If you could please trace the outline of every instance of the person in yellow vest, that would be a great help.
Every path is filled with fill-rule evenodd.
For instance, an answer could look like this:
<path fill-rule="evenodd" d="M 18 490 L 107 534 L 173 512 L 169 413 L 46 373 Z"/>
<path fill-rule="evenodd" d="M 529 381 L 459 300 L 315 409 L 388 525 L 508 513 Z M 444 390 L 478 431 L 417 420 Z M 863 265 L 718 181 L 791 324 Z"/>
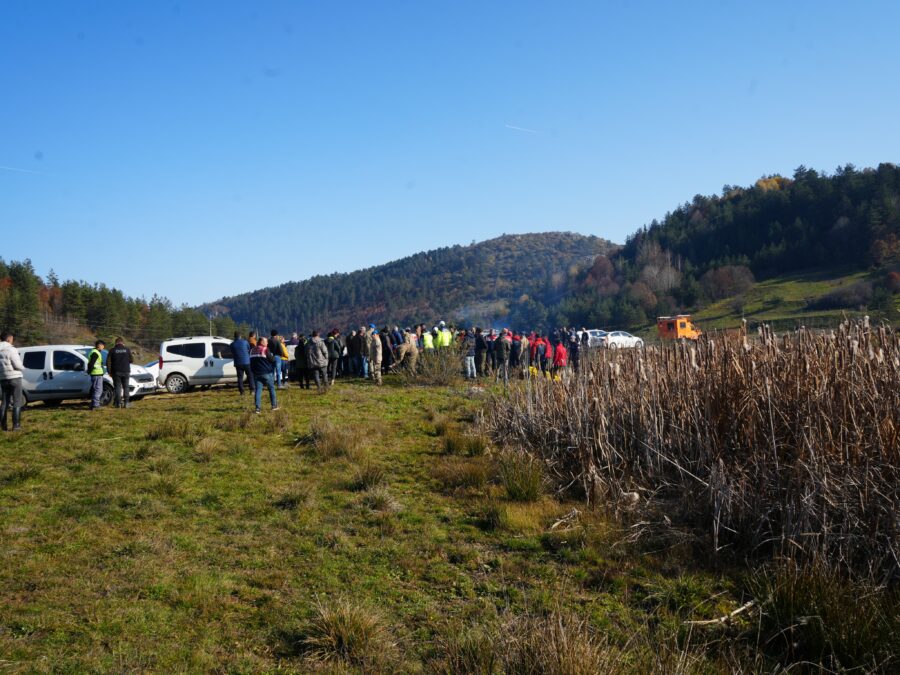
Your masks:
<path fill-rule="evenodd" d="M 434 341 L 434 337 L 430 331 L 425 330 L 422 335 L 423 347 L 425 351 L 433 351 L 435 347 Z"/>
<path fill-rule="evenodd" d="M 88 409 L 92 411 L 101 407 L 101 398 L 103 391 L 103 377 L 104 373 L 102 352 L 105 348 L 105 343 L 101 340 L 95 341 L 95 348 L 89 353 L 88 360 L 87 371 L 91 379 L 90 391 L 91 395 L 91 401 Z"/>

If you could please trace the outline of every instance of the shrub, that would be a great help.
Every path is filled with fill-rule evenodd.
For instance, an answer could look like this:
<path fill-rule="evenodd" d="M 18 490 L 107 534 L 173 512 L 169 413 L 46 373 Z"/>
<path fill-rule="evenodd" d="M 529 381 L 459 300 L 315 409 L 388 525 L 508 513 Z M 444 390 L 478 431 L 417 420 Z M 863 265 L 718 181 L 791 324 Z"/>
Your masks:
<path fill-rule="evenodd" d="M 301 645 L 313 661 L 332 666 L 345 665 L 368 671 L 378 671 L 385 667 L 396 648 L 379 615 L 365 607 L 343 600 L 339 600 L 328 604 L 320 603 L 316 605 L 313 617 L 307 627 Z"/>
<path fill-rule="evenodd" d="M 507 452 L 501 455 L 498 464 L 498 473 L 500 482 L 506 490 L 507 495 L 511 500 L 527 502 L 536 501 L 542 494 L 544 487 L 545 474 L 542 462 L 525 451 L 519 452 Z"/>
<path fill-rule="evenodd" d="M 453 385 L 462 379 L 462 352 L 456 347 L 438 349 L 420 354 L 415 372 L 407 368 L 401 369 L 398 374 L 401 383 L 405 385 L 446 386 Z"/>
<path fill-rule="evenodd" d="M 822 310 L 847 308 L 856 309 L 866 305 L 871 301 L 873 294 L 873 287 L 871 283 L 864 281 L 857 282 L 838 288 L 807 304 L 810 309 Z"/>

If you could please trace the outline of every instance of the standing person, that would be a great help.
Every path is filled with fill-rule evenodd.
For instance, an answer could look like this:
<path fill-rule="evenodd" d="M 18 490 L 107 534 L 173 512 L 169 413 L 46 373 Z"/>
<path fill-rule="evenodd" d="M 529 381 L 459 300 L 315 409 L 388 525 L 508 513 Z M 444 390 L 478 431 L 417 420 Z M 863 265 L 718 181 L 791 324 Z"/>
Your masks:
<path fill-rule="evenodd" d="M 587 329 L 583 327 L 581 334 L 581 346 L 585 352 L 590 346 L 590 335 Z"/>
<path fill-rule="evenodd" d="M 529 340 L 524 331 L 521 336 L 520 364 L 521 370 L 521 377 L 524 378 L 528 376 L 530 363 L 530 353 L 531 353 Z"/>
<path fill-rule="evenodd" d="M 299 345 L 299 337 L 297 332 L 295 331 L 296 332 L 292 332 L 291 338 L 289 343 L 291 346 L 295 346 Z"/>
<path fill-rule="evenodd" d="M 14 337 L 11 333 L 4 332 L 0 337 L 0 396 L 0 427 L 4 431 L 9 431 L 7 419 L 8 411 L 12 408 L 12 430 L 16 431 L 21 429 L 21 411 L 24 406 L 24 401 L 22 389 L 24 367 L 18 351 L 13 347 Z"/>
<path fill-rule="evenodd" d="M 574 372 L 578 373 L 580 369 L 580 343 L 577 335 L 573 332 L 570 337 L 569 342 L 569 358 Z"/>
<path fill-rule="evenodd" d="M 357 337 L 358 333 L 355 329 L 350 331 L 347 342 L 348 362 L 348 367 L 346 371 L 348 377 L 358 375 L 361 367 L 359 359 L 359 341 Z"/>
<path fill-rule="evenodd" d="M 516 333 L 512 333 L 512 341 L 509 362 L 509 367 L 515 371 L 520 367 L 521 355 L 521 337 Z"/>
<path fill-rule="evenodd" d="M 317 330 L 314 330 L 311 334 L 310 342 L 306 345 L 308 365 L 311 372 L 313 373 L 318 391 L 323 391 L 328 387 L 327 369 L 329 360 L 327 347 L 324 341 L 320 338 Z"/>
<path fill-rule="evenodd" d="M 257 336 L 255 331 L 250 331 L 248 334 L 248 342 L 251 348 L 256 347 L 258 342 Z"/>
<path fill-rule="evenodd" d="M 282 354 L 283 342 L 278 335 L 278 331 L 273 329 L 270 333 L 271 337 L 268 341 L 268 350 L 274 358 L 275 364 L 275 368 L 273 376 L 276 388 L 284 388 L 284 384 L 282 380 L 282 375 L 283 353 Z"/>
<path fill-rule="evenodd" d="M 100 408 L 103 389 L 103 376 L 104 372 L 102 352 L 105 348 L 105 343 L 101 340 L 95 341 L 95 348 L 89 353 L 88 360 L 87 371 L 91 379 L 90 392 L 91 390 L 91 401 L 88 409 L 92 411 Z"/>
<path fill-rule="evenodd" d="M 334 384 L 336 377 L 337 369 L 340 356 L 340 346 L 337 340 L 337 335 L 338 331 L 335 327 L 328 335 L 325 340 L 328 353 L 328 364 L 326 374 L 330 385 Z"/>
<path fill-rule="evenodd" d="M 415 332 L 409 328 L 404 328 L 404 341 L 400 348 L 399 366 L 404 367 L 412 373 L 415 373 L 418 359 L 418 340 Z"/>
<path fill-rule="evenodd" d="M 274 356 L 268 348 L 268 340 L 262 336 L 256 345 L 251 351 L 250 357 L 252 370 L 255 382 L 255 414 L 261 414 L 261 394 L 264 386 L 268 389 L 272 412 L 279 409 L 277 402 L 274 380 L 274 376 L 276 364 Z"/>
<path fill-rule="evenodd" d="M 429 331 L 423 330 L 422 336 L 423 346 L 423 350 L 426 352 L 431 352 L 435 349 L 434 338 L 433 334 Z"/>
<path fill-rule="evenodd" d="M 241 397 L 244 393 L 244 382 L 245 376 L 248 387 L 251 393 L 255 391 L 255 384 L 250 366 L 250 354 L 251 346 L 249 342 L 241 337 L 240 332 L 235 331 L 234 336 L 234 340 L 230 345 L 232 352 L 234 364 L 237 374 L 238 391 Z"/>
<path fill-rule="evenodd" d="M 553 351 L 553 374 L 560 377 L 560 379 L 567 379 L 568 355 L 567 350 L 563 342 L 560 339 Z"/>
<path fill-rule="evenodd" d="M 474 332 L 475 342 L 475 362 L 476 372 L 478 377 L 483 377 L 485 373 L 484 369 L 485 363 L 485 356 L 487 349 L 487 343 L 484 335 L 480 327 L 476 327 Z"/>
<path fill-rule="evenodd" d="M 300 388 L 310 389 L 311 384 L 311 372 L 309 366 L 307 352 L 307 346 L 309 342 L 302 332 L 299 336 L 299 343 L 295 351 L 295 358 L 294 365 Z"/>
<path fill-rule="evenodd" d="M 508 329 L 504 328 L 499 336 L 494 341 L 493 353 L 496 365 L 496 377 L 498 380 L 502 377 L 505 386 L 508 386 L 509 380 L 509 362 L 511 351 L 512 341 L 509 335 Z"/>
<path fill-rule="evenodd" d="M 117 337 L 113 348 L 109 351 L 107 359 L 107 369 L 114 383 L 115 403 L 115 408 L 130 408 L 130 389 L 129 384 L 131 364 L 133 363 L 133 356 L 121 337 Z"/>
<path fill-rule="evenodd" d="M 474 332 L 467 332 L 466 334 L 464 343 L 466 352 L 465 354 L 466 376 L 467 379 L 475 380 L 477 375 L 476 362 L 476 337 Z"/>
<path fill-rule="evenodd" d="M 387 374 L 393 366 L 395 362 L 392 342 L 386 326 L 380 331 L 378 333 L 376 339 L 380 340 L 382 348 L 382 364 L 383 372 Z"/>
<path fill-rule="evenodd" d="M 370 342 L 369 351 L 370 370 L 374 383 L 380 386 L 382 383 L 382 374 L 381 370 L 383 350 L 383 344 L 380 336 L 377 331 L 373 329 Z"/>

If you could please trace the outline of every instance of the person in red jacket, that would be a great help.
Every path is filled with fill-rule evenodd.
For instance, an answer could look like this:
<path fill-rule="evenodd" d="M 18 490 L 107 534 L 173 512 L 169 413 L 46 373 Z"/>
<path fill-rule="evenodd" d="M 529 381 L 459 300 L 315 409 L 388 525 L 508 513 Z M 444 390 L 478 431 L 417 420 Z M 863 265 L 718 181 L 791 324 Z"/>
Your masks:
<path fill-rule="evenodd" d="M 558 375 L 561 379 L 566 377 L 568 364 L 568 352 L 562 340 L 557 343 L 554 353 L 553 360 L 553 371 L 554 375 Z"/>

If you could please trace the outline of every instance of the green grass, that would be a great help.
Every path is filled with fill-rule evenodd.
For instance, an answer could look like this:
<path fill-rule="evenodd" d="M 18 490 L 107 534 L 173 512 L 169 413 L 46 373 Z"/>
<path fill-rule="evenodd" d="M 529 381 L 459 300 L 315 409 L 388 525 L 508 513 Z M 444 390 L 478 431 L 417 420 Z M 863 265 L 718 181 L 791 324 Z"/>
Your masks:
<path fill-rule="evenodd" d="M 452 668 L 453 663 L 504 663 L 582 658 L 577 652 L 548 654 L 534 632 L 547 628 L 543 618 L 562 612 L 566 622 L 552 624 L 556 641 L 566 645 L 566 634 L 602 636 L 588 651 L 610 649 L 635 673 L 656 669 L 660 654 L 694 648 L 679 641 L 682 619 L 717 617 L 743 602 L 732 575 L 703 568 L 687 553 L 640 550 L 616 543 L 620 537 L 600 513 L 585 512 L 567 530 L 551 532 L 550 526 L 580 504 L 545 495 L 533 503 L 514 502 L 497 480 L 492 456 L 444 455 L 443 438 L 435 435 L 433 417 L 469 420 L 480 404 L 449 388 L 402 388 L 390 377 L 385 387 L 341 383 L 325 396 L 295 388 L 279 393 L 282 414 L 247 415 L 250 402 L 228 389 L 147 398 L 128 409 L 89 413 L 82 404 L 26 408 L 21 435 L 0 433 L 0 670 L 119 671 L 307 672 L 322 667 L 371 672 L 416 672 Z M 729 657 L 716 635 L 712 646 L 690 652 L 703 669 L 728 669 Z M 523 652 L 492 652 L 486 636 L 514 634 Z"/>

